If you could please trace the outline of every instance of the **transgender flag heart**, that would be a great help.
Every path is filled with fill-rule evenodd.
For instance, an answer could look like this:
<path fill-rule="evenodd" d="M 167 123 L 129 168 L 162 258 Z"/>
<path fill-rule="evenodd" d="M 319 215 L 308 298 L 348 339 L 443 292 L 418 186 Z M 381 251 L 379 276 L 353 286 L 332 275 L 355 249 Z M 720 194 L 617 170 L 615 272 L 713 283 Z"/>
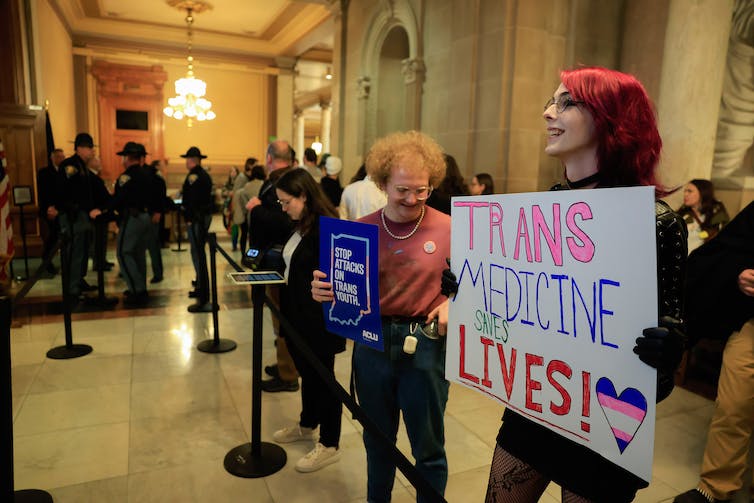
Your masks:
<path fill-rule="evenodd" d="M 633 439 L 644 419 L 647 411 L 647 400 L 636 388 L 627 388 L 618 396 L 614 385 L 609 378 L 603 377 L 598 380 L 596 386 L 597 398 L 618 445 L 619 450 L 622 454 Z"/>

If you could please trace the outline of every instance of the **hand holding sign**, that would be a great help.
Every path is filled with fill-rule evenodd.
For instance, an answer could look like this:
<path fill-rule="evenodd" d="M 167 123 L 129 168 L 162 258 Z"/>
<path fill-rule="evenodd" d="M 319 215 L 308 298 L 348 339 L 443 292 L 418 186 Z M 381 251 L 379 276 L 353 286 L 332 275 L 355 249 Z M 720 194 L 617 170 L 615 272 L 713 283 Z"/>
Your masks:
<path fill-rule="evenodd" d="M 377 253 L 377 226 L 323 217 L 320 220 L 320 269 L 313 272 L 312 295 L 314 300 L 323 303 L 324 316 L 327 330 L 338 335 L 349 338 L 378 350 L 383 350 L 379 304 Z"/>
<path fill-rule="evenodd" d="M 312 299 L 318 302 L 332 302 L 334 295 L 331 283 L 322 280 L 327 277 L 327 274 L 319 270 L 313 270 L 312 291 Z"/>
<path fill-rule="evenodd" d="M 451 252 L 458 290 L 450 302 L 445 378 L 472 387 L 506 404 L 508 408 L 593 451 L 646 480 L 650 480 L 654 438 L 655 400 L 657 375 L 641 361 L 662 367 L 674 365 L 675 330 L 660 323 L 660 328 L 644 329 L 657 325 L 656 266 L 653 189 L 649 187 L 481 196 L 454 199 Z M 631 226 L 616 227 L 610 224 L 631 213 Z M 451 283 L 450 274 L 444 274 L 443 283 Z M 632 350 L 636 341 L 640 360 Z"/>

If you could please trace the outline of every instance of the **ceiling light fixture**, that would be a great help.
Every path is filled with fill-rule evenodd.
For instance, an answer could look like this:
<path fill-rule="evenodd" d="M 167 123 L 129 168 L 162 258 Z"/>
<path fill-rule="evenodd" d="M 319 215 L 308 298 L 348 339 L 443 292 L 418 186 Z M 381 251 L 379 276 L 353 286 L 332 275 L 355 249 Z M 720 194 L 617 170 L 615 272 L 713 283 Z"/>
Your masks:
<path fill-rule="evenodd" d="M 315 136 L 315 140 L 311 145 L 311 147 L 316 153 L 318 157 L 321 154 L 323 146 L 319 139 L 319 136 Z"/>
<path fill-rule="evenodd" d="M 333 77 L 332 73 L 331 68 L 329 65 L 326 70 L 325 79 L 327 80 L 331 80 Z"/>
<path fill-rule="evenodd" d="M 212 5 L 202 0 L 168 0 L 167 3 L 171 6 L 186 11 L 186 22 L 188 30 L 188 48 L 187 63 L 188 69 L 185 77 L 175 81 L 176 96 L 168 99 L 168 105 L 163 110 L 166 116 L 179 120 L 186 118 L 188 127 L 192 127 L 194 120 L 202 121 L 215 119 L 216 115 L 212 108 L 212 103 L 204 97 L 206 93 L 206 82 L 194 76 L 194 59 L 192 55 L 192 39 L 193 35 L 192 28 L 195 14 L 212 9 Z"/>

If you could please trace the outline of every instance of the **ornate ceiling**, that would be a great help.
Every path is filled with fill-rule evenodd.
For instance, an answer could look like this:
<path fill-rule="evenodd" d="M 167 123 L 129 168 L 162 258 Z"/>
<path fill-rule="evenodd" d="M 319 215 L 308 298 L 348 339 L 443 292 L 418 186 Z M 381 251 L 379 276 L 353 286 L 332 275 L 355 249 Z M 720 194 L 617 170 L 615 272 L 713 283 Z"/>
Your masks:
<path fill-rule="evenodd" d="M 281 58 L 301 58 L 328 63 L 332 60 L 333 33 L 333 13 L 338 0 L 207 0 L 213 7 L 194 14 L 193 31 L 194 54 L 217 61 L 239 62 L 259 66 L 269 66 Z M 168 4 L 190 4 L 192 0 L 49 0 L 71 33 L 75 47 L 84 50 L 88 48 L 97 52 L 116 52 L 120 55 L 155 54 L 171 57 L 185 54 L 187 42 L 186 12 Z"/>

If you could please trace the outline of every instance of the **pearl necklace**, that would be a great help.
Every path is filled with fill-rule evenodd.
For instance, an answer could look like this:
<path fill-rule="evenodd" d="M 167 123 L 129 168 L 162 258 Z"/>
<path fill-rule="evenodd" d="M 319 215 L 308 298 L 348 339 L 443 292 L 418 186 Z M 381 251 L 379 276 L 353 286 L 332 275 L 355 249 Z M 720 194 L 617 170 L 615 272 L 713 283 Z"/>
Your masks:
<path fill-rule="evenodd" d="M 422 221 L 425 214 L 425 206 L 422 206 L 421 213 L 417 222 L 413 229 L 407 234 L 403 236 L 399 236 L 391 232 L 388 227 L 385 217 L 384 207 L 381 212 L 381 219 L 384 230 L 386 231 L 388 235 L 397 240 L 404 240 L 409 238 L 414 235 L 417 231 Z"/>

